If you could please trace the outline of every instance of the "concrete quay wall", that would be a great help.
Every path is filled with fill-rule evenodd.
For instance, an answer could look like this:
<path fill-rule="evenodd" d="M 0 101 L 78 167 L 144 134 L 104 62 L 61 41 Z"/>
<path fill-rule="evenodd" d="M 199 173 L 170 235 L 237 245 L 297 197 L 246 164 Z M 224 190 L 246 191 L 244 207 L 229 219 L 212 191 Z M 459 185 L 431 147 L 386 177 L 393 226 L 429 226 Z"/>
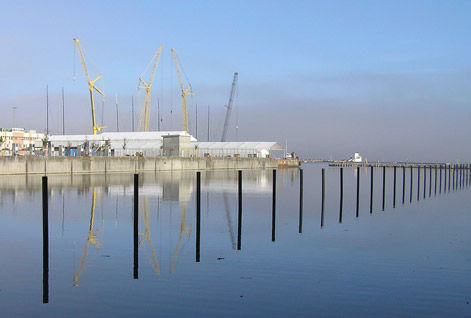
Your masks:
<path fill-rule="evenodd" d="M 27 175 L 40 174 L 44 175 L 53 174 L 86 174 L 101 173 L 130 172 L 134 173 L 150 171 L 201 170 L 228 170 L 235 169 L 239 170 L 254 169 L 277 169 L 279 165 L 279 160 L 270 158 L 193 158 L 171 157 L 58 157 L 19 156 L 15 157 L 0 157 L 0 175 Z M 297 167 L 296 162 L 292 162 L 292 166 Z"/>

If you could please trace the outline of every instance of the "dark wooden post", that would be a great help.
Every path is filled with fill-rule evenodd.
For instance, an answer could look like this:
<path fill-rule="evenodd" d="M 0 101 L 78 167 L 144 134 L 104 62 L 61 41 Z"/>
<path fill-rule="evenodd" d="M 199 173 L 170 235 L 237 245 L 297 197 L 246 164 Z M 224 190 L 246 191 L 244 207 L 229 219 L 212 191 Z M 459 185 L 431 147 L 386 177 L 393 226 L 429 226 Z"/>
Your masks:
<path fill-rule="evenodd" d="M 374 182 L 374 168 L 372 165 L 370 169 L 371 173 L 370 190 L 370 214 L 372 214 L 373 210 L 373 200 Z"/>
<path fill-rule="evenodd" d="M 139 180 L 139 176 L 138 174 L 134 174 L 134 198 L 133 221 L 133 246 L 134 256 L 133 277 L 134 279 L 138 279 L 138 246 L 139 242 L 138 237 L 138 212 L 139 190 L 138 186 Z"/>
<path fill-rule="evenodd" d="M 197 182 L 196 203 L 196 254 L 196 262 L 200 262 L 200 234 L 201 226 L 200 228 L 201 216 L 201 173 L 199 170 L 197 173 Z"/>
<path fill-rule="evenodd" d="M 238 172 L 238 234 L 237 249 L 241 251 L 241 242 L 242 222 L 242 172 L 240 169 Z"/>
<path fill-rule="evenodd" d="M 273 243 L 275 241 L 276 221 L 276 171 L 274 168 L 273 173 L 273 182 L 272 180 L 273 185 L 272 204 L 272 239 Z"/>
<path fill-rule="evenodd" d="M 42 180 L 42 215 L 43 237 L 43 303 L 48 303 L 49 295 L 48 267 L 49 261 L 49 253 L 48 246 L 49 248 L 48 239 L 48 177 L 43 175 Z"/>

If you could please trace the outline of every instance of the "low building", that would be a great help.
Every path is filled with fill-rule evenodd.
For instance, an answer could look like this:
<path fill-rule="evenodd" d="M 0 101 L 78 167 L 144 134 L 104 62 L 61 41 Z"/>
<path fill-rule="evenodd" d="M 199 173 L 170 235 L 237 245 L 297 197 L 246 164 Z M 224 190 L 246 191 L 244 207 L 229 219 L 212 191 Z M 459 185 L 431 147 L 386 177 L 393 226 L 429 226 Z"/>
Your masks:
<path fill-rule="evenodd" d="M 55 135 L 49 136 L 47 140 L 48 148 L 43 150 L 49 155 L 56 156 L 142 156 L 150 157 L 163 156 L 170 157 L 174 156 L 183 157 L 258 157 L 262 158 L 273 157 L 273 151 L 283 151 L 283 149 L 277 142 L 198 142 L 195 138 L 184 131 L 160 131 L 158 132 L 116 132 L 104 133 L 97 135 Z M 38 139 L 36 146 L 41 147 L 42 141 Z"/>
<path fill-rule="evenodd" d="M 358 152 L 355 152 L 353 156 L 352 155 L 348 161 L 350 162 L 359 163 L 361 163 L 362 162 L 362 158 Z"/>
<path fill-rule="evenodd" d="M 282 146 L 275 142 L 195 142 L 191 144 L 194 148 L 195 156 L 216 157 L 256 157 L 263 158 L 274 157 L 274 151 L 280 151 L 284 150 Z M 280 156 L 283 154 L 280 152 Z"/>
<path fill-rule="evenodd" d="M 46 135 L 42 133 L 38 133 L 34 130 L 26 130 L 23 128 L 0 128 L 0 147 L 1 155 L 21 155 L 34 154 L 34 146 L 38 140 L 40 144 Z"/>
<path fill-rule="evenodd" d="M 189 137 L 191 141 L 196 141 L 196 139 L 184 131 L 159 131 L 157 132 L 107 132 L 96 135 L 53 135 L 49 136 L 48 140 L 50 155 L 55 156 L 80 156 L 84 155 L 91 156 L 162 156 L 163 136 L 177 135 Z M 41 145 L 38 141 L 36 147 Z"/>

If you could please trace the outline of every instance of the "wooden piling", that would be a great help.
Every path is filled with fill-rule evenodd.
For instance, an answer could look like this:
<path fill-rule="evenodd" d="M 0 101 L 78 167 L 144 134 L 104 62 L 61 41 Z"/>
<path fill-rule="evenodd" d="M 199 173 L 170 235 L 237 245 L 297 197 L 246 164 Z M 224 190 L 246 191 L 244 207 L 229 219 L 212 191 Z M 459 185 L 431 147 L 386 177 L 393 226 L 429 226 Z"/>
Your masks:
<path fill-rule="evenodd" d="M 405 166 L 403 166 L 402 169 L 403 174 L 402 175 L 402 182 L 403 180 L 402 189 L 402 203 L 404 206 L 405 200 L 405 183 L 406 185 L 405 180 L 406 177 L 405 172 Z"/>
<path fill-rule="evenodd" d="M 395 208 L 396 202 L 396 166 L 394 166 L 393 171 L 393 208 Z"/>
<path fill-rule="evenodd" d="M 241 250 L 241 242 L 242 222 L 242 172 L 240 169 L 238 172 L 238 235 L 237 246 L 237 250 Z"/>
<path fill-rule="evenodd" d="M 385 209 L 385 190 L 386 180 L 385 182 L 386 176 L 386 167 L 383 167 L 383 185 L 382 202 L 382 211 L 386 210 Z"/>
<path fill-rule="evenodd" d="M 357 186 L 356 203 L 356 216 L 358 219 L 359 215 L 359 207 L 360 189 L 360 167 L 357 167 Z"/>
<path fill-rule="evenodd" d="M 370 179 L 370 214 L 372 214 L 373 210 L 373 200 L 374 182 L 374 167 L 372 167 L 370 168 L 371 174 Z"/>
<path fill-rule="evenodd" d="M 273 182 L 272 180 L 273 185 L 272 204 L 272 239 L 273 243 L 275 240 L 276 220 L 276 171 L 274 168 L 273 173 Z"/>
<path fill-rule="evenodd" d="M 343 168 L 340 168 L 340 200 L 339 217 L 339 223 L 342 223 L 343 211 Z"/>
<path fill-rule="evenodd" d="M 326 169 L 322 168 L 322 195 L 321 212 L 321 228 L 323 228 L 324 224 L 324 216 L 325 198 L 325 170 Z"/>
<path fill-rule="evenodd" d="M 299 209 L 299 220 L 298 233 L 302 233 L 303 215 L 303 169 L 300 169 L 300 190 Z"/>
<path fill-rule="evenodd" d="M 413 168 L 411 165 L 410 170 L 410 203 L 412 203 L 413 187 Z"/>
<path fill-rule="evenodd" d="M 417 169 L 417 179 L 418 177 L 417 186 L 417 201 L 421 200 L 420 199 L 420 166 L 418 166 Z"/>
<path fill-rule="evenodd" d="M 196 174 L 197 178 L 196 205 L 196 253 L 196 262 L 200 262 L 200 236 L 201 236 L 200 232 L 201 228 L 200 224 L 201 220 L 201 173 L 199 170 Z"/>
<path fill-rule="evenodd" d="M 133 219 L 133 253 L 134 257 L 133 270 L 133 277 L 134 279 L 138 279 L 138 247 L 139 242 L 138 237 L 138 218 L 139 186 L 138 188 L 139 180 L 139 176 L 138 174 L 134 174 L 134 195 L 133 202 L 134 200 Z"/>
<path fill-rule="evenodd" d="M 48 303 L 49 297 L 49 282 L 48 278 L 49 268 L 48 263 L 49 265 L 49 255 L 48 224 L 48 177 L 43 175 L 42 180 L 42 215 L 43 237 L 43 303 Z"/>

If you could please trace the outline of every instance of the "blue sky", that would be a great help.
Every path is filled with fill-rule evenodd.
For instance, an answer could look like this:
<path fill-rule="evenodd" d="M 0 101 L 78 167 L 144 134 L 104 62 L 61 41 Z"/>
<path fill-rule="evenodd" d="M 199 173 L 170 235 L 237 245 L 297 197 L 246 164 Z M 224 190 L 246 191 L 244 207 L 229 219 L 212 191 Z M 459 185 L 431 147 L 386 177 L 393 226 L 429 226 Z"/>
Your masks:
<path fill-rule="evenodd" d="M 15 119 L 17 126 L 44 131 L 46 127 L 46 84 L 49 90 L 50 132 L 62 134 L 62 86 L 65 91 L 66 133 L 91 133 L 90 109 L 87 85 L 72 39 L 77 36 L 90 59 L 88 63 L 91 76 L 98 75 L 91 60 L 103 75 L 106 98 L 103 120 L 109 131 L 116 131 L 115 95 L 118 95 L 120 130 L 131 130 L 131 95 L 135 98 L 136 124 L 138 108 L 137 86 L 139 78 L 160 44 L 164 47 L 153 85 L 152 96 L 151 129 L 157 129 L 157 102 L 161 107 L 163 129 L 181 129 L 179 87 L 170 51 L 174 47 L 195 95 L 189 102 L 190 132 L 196 135 L 196 106 L 198 106 L 198 139 L 207 140 L 207 108 L 210 107 L 210 140 L 219 140 L 234 71 L 240 74 L 228 140 L 235 140 L 236 117 L 239 125 L 237 140 L 277 141 L 305 157 L 346 158 L 355 150 L 372 160 L 471 161 L 471 150 L 468 146 L 471 92 L 471 21 L 471 1 L 173 1 L 148 3 L 144 1 L 30 1 L 2 1 L 0 5 L 0 87 L 0 128 L 13 126 L 13 106 L 17 107 Z M 97 106 L 97 117 L 100 124 L 102 111 L 100 102 Z"/>

